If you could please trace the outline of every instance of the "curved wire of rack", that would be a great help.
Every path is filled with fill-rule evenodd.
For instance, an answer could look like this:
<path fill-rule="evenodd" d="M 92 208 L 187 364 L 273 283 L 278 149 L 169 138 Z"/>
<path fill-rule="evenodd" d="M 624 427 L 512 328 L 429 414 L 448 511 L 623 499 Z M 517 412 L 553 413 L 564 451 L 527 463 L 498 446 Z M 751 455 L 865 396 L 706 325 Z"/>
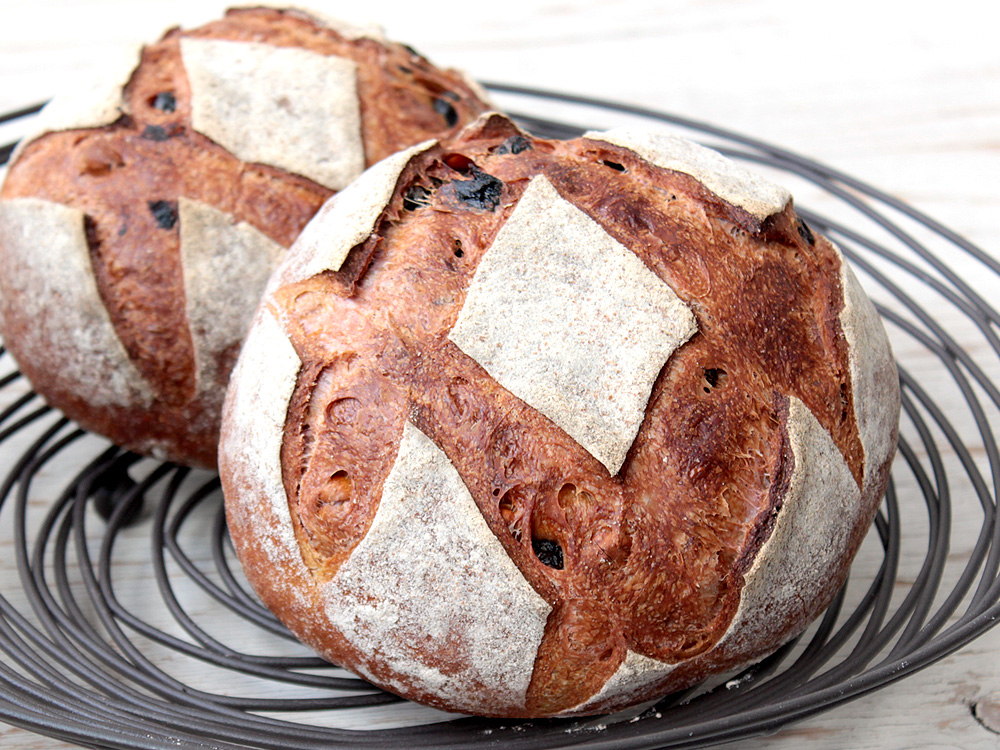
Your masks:
<path fill-rule="evenodd" d="M 233 559 L 217 477 L 137 457 L 86 434 L 40 402 L 0 348 L 0 380 L 0 533 L 9 534 L 16 560 L 0 562 L 0 720 L 82 746 L 109 748 L 480 748 L 693 748 L 768 733 L 894 682 L 944 657 L 987 630 L 1000 616 L 1000 524 L 997 513 L 1000 461 L 993 425 L 1000 416 L 1000 314 L 988 303 L 985 288 L 1000 281 L 1000 263 L 930 217 L 852 177 L 784 149 L 707 124 L 650 109 L 566 94 L 490 83 L 490 90 L 528 103 L 529 112 L 515 116 L 525 128 L 543 137 L 576 137 L 585 129 L 531 113 L 532 103 L 576 107 L 592 116 L 622 117 L 686 131 L 732 157 L 807 183 L 833 212 L 798 207 L 800 216 L 839 244 L 866 282 L 898 350 L 903 409 L 899 451 L 889 488 L 867 544 L 874 553 L 858 557 L 848 583 L 822 618 L 793 643 L 720 684 L 689 691 L 622 715 L 587 719 L 516 722 L 426 714 L 306 653 L 248 590 Z M 136 564 L 152 569 L 159 597 L 155 613 L 129 605 L 128 569 Z M 199 687 L 171 676 L 177 660 L 224 675 Z M 225 634 L 212 633 L 200 617 L 206 606 L 231 612 Z M 979 531 L 955 530 L 953 507 L 961 503 L 963 518 L 981 512 Z M 945 414 L 939 403 L 945 388 L 959 395 L 965 411 Z M 935 363 L 935 373 L 913 372 L 906 366 L 915 351 Z M 949 331 L 958 325 L 984 345 L 962 348 Z M 0 123 L 31 116 L 38 106 L 0 115 Z M 204 599 L 197 607 L 185 601 L 193 583 Z M 950 564 L 949 551 L 961 545 L 963 565 Z M 12 145 L 0 146 L 0 164 L 10 156 Z"/>

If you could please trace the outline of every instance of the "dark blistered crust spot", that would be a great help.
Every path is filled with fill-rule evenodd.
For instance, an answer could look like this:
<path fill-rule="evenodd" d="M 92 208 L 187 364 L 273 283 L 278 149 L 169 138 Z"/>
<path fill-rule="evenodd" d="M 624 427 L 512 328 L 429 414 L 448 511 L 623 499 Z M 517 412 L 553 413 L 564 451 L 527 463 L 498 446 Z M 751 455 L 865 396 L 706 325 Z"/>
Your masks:
<path fill-rule="evenodd" d="M 147 125 L 143 131 L 142 138 L 156 142 L 160 142 L 165 141 L 171 137 L 171 135 L 166 128 L 156 125 Z"/>
<path fill-rule="evenodd" d="M 809 227 L 803 219 L 797 218 L 796 227 L 799 235 L 802 239 L 804 241 L 811 246 L 815 244 L 815 237 Z"/>
<path fill-rule="evenodd" d="M 178 222 L 178 207 L 176 202 L 158 200 L 147 202 L 148 207 L 156 223 L 161 229 L 172 230 Z"/>
<path fill-rule="evenodd" d="M 177 105 L 177 100 L 172 91 L 158 92 L 151 100 L 150 105 L 155 109 L 168 113 L 172 113 L 176 111 Z"/>
<path fill-rule="evenodd" d="M 706 393 L 710 393 L 714 389 L 724 385 L 728 376 L 724 369 L 716 367 L 711 367 L 703 369 L 703 374 L 705 381 L 705 385 L 703 389 Z"/>
<path fill-rule="evenodd" d="M 452 103 L 448 101 L 445 97 L 437 97 L 433 102 L 433 107 L 436 112 L 441 115 L 445 122 L 447 127 L 451 128 L 458 124 L 459 120 L 459 115 Z"/>
<path fill-rule="evenodd" d="M 564 566 L 564 558 L 562 549 L 558 542 L 548 539 L 532 537 L 532 548 L 536 556 L 541 563 L 556 570 L 562 570 Z"/>
<path fill-rule="evenodd" d="M 452 194 L 464 205 L 478 210 L 495 211 L 500 202 L 503 186 L 503 182 L 492 175 L 478 170 L 473 170 L 472 178 L 468 180 L 457 180 L 441 189 L 447 194 Z"/>
<path fill-rule="evenodd" d="M 531 141 L 526 137 L 522 135 L 512 135 L 497 146 L 491 149 L 491 153 L 498 155 L 504 155 L 511 154 L 516 155 L 532 148 Z"/>

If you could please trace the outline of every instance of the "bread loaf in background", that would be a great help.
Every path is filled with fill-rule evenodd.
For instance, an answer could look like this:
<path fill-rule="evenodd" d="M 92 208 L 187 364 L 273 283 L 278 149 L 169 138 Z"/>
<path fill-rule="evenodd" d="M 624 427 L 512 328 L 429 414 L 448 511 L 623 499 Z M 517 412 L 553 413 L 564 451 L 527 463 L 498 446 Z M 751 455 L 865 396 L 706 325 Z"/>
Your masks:
<path fill-rule="evenodd" d="M 329 659 L 400 695 L 443 709 L 493 716 L 553 716 L 620 710 L 761 658 L 802 631 L 833 598 L 882 498 L 895 448 L 899 408 L 898 379 L 879 316 L 838 249 L 798 219 L 787 192 L 703 147 L 663 133 L 611 131 L 564 142 L 533 139 L 499 115 L 484 115 L 454 140 L 419 144 L 374 166 L 321 208 L 272 279 L 232 378 L 223 420 L 220 467 L 231 533 L 248 578 L 266 604 L 305 642 Z"/>
<path fill-rule="evenodd" d="M 352 28 L 301 10 L 262 8 L 230 9 L 223 18 L 193 30 L 170 29 L 159 42 L 127 51 L 118 70 L 53 102 L 41 113 L 38 135 L 21 143 L 0 194 L 0 328 L 4 343 L 39 394 L 79 423 L 126 448 L 187 464 L 215 466 L 221 404 L 228 375 L 269 273 L 319 206 L 371 164 L 406 146 L 453 132 L 485 109 L 480 88 L 457 72 L 439 70 L 406 46 L 384 40 L 377 32 Z"/>

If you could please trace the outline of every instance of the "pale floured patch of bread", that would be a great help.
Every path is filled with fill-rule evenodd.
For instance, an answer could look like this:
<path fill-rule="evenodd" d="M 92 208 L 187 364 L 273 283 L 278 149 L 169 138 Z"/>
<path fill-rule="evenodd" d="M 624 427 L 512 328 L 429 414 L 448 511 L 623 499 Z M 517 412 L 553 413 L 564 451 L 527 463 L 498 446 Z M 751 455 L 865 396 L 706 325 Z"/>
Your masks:
<path fill-rule="evenodd" d="M 784 188 L 745 168 L 715 151 L 683 138 L 652 129 L 646 130 L 623 128 L 618 128 L 603 132 L 586 132 L 584 138 L 603 141 L 632 151 L 645 160 L 656 166 L 690 175 L 725 201 L 743 209 L 756 218 L 762 220 L 783 210 L 791 199 L 791 193 Z"/>
<path fill-rule="evenodd" d="M 312 8 L 276 2 L 263 1 L 238 5 L 229 7 L 240 9 L 268 8 L 278 10 L 290 10 L 310 18 L 318 25 L 330 28 L 347 40 L 366 38 L 381 42 L 385 41 L 384 31 L 380 25 L 374 22 L 354 23 L 332 16 Z"/>
<path fill-rule="evenodd" d="M 145 407 L 153 401 L 154 391 L 133 364 L 116 332 L 96 286 L 85 232 L 83 211 L 33 197 L 0 201 L 0 235 L 3 245 L 0 273 L 4 273 L 8 299 L 1 301 L 0 308 L 16 305 L 18 318 L 33 322 L 23 328 L 19 340 L 19 355 L 29 361 L 34 369 L 53 373 L 75 395 L 97 407 L 114 406 Z"/>
<path fill-rule="evenodd" d="M 830 576 L 850 549 L 853 532 L 868 508 L 861 500 L 859 488 L 843 456 L 831 436 L 802 401 L 791 396 L 787 426 L 794 467 L 790 485 L 769 537 L 758 553 L 746 577 L 739 607 L 730 626 L 716 648 L 733 649 L 742 653 L 753 653 L 753 644 L 777 644 L 777 630 L 790 622 L 807 622 L 806 613 L 812 614 Z"/>
<path fill-rule="evenodd" d="M 269 292 L 326 271 L 338 271 L 352 249 L 363 242 L 370 236 L 393 194 L 402 171 L 415 156 L 431 147 L 437 141 L 429 140 L 383 159 L 364 172 L 346 188 L 327 200 L 299 235 L 289 252 L 289 257 L 267 287 Z"/>
<path fill-rule="evenodd" d="M 184 38 L 180 42 L 181 54 L 191 87 L 192 127 L 244 161 L 265 164 L 303 175 L 336 191 L 343 188 L 365 168 L 356 74 L 357 64 L 348 59 L 262 43 Z"/>
<path fill-rule="evenodd" d="M 246 501 L 227 505 L 231 524 L 251 529 L 249 537 L 264 550 L 271 565 L 278 570 L 299 570 L 306 573 L 292 523 L 287 496 L 283 484 L 280 456 L 287 410 L 294 390 L 301 362 L 286 334 L 270 311 L 263 309 L 251 327 L 234 370 L 226 407 L 226 424 L 222 434 L 220 456 L 225 456 L 229 473 L 234 485 L 246 488 L 241 497 Z M 304 606 L 308 606 L 304 593 L 295 586 L 288 589 Z M 266 512 L 261 513 L 256 501 L 261 503 Z"/>
<path fill-rule="evenodd" d="M 562 198 L 544 176 L 534 178 L 478 266 L 463 307 L 448 338 L 489 372 L 500 384 L 555 423 L 606 466 L 612 476 L 618 472 L 642 422 L 653 383 L 670 354 L 696 332 L 696 318 L 674 291 L 585 213 Z"/>
<path fill-rule="evenodd" d="M 855 415 L 864 452 L 864 488 L 866 492 L 874 490 L 872 483 L 878 479 L 880 467 L 895 451 L 894 431 L 899 415 L 899 394 L 898 375 L 885 329 L 874 305 L 864 291 L 849 264 L 838 248 L 841 262 L 841 282 L 844 298 L 844 307 L 840 316 L 842 328 L 848 344 L 850 374 L 853 391 Z"/>
<path fill-rule="evenodd" d="M 8 163 L 13 164 L 28 143 L 44 133 L 87 128 L 95 128 L 109 125 L 128 112 L 123 91 L 140 62 L 142 46 L 139 42 L 120 46 L 110 46 L 99 53 L 99 58 L 84 70 L 72 77 L 72 81 L 46 105 L 32 123 L 30 131 L 19 142 Z"/>
<path fill-rule="evenodd" d="M 655 660 L 632 651 L 628 651 L 625 659 L 614 674 L 596 694 L 581 704 L 566 712 L 566 714 L 599 712 L 608 707 L 612 708 L 631 704 L 645 694 L 650 686 L 664 678 L 676 669 L 676 665 Z"/>
<path fill-rule="evenodd" d="M 416 427 L 405 424 L 395 463 L 385 483 L 379 507 L 366 535 L 322 590 L 329 619 L 355 648 L 404 678 L 404 682 L 387 681 L 390 687 L 412 686 L 413 691 L 430 693 L 451 703 L 458 710 L 470 710 L 487 702 L 496 710 L 523 710 L 531 673 L 551 608 L 526 581 L 486 523 L 457 470 L 443 452 Z"/>
<path fill-rule="evenodd" d="M 228 373 L 220 371 L 219 354 L 239 345 L 247 331 L 269 276 L 285 252 L 283 247 L 246 222 L 237 222 L 233 216 L 200 202 L 181 197 L 179 201 L 179 232 L 187 315 L 194 345 L 197 390 L 200 397 L 210 404 L 209 411 L 216 413 L 220 410 Z"/>

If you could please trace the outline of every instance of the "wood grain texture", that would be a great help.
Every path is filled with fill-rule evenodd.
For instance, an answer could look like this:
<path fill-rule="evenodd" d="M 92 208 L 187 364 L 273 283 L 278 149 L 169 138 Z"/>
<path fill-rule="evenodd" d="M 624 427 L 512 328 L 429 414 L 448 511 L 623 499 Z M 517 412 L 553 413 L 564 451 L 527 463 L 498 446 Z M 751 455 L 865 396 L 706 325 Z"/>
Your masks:
<path fill-rule="evenodd" d="M 411 44 L 440 65 L 462 67 L 478 78 L 607 97 L 679 113 L 771 141 L 835 166 L 918 207 L 995 255 L 1000 255 L 1000 56 L 982 3 L 957 0 L 940 7 L 851 0 L 831 5 L 777 0 L 738 0 L 584 2 L 509 0 L 501 4 L 449 1 L 433 4 L 376 0 L 350 6 L 332 1 L 312 3 L 322 10 L 352 21 L 381 20 L 389 37 Z M 996 750 L 1000 740 L 974 717 L 974 703 L 1000 691 L 1000 627 L 933 666 L 887 688 L 793 726 L 769 738 L 736 742 L 740 750 L 956 748 Z M 40 0 L 6 6 L 0 33 L 0 112 L 45 99 L 107 45 L 157 37 L 164 27 L 180 22 L 189 27 L 217 16 L 224 5 L 197 0 Z M 908 337 L 890 330 L 896 353 L 954 419 L 963 436 L 975 434 L 970 418 L 944 372 Z M 956 505 L 949 566 L 967 556 L 981 524 L 980 510 L 959 480 L 951 489 Z M 139 542 L 133 552 L 135 577 L 121 583 L 128 601 L 139 607 L 154 594 Z M 68 747 L 63 743 L 0 724 L 0 747 L 40 750 Z M 797 205 L 856 219 L 809 186 L 791 184 Z M 984 345 L 970 325 L 945 314 L 943 323 L 973 352 Z M 903 533 L 917 540 L 927 530 L 923 508 L 908 508 Z M 64 478 L 49 470 L 37 488 L 38 507 L 54 495 Z M 0 581 L 14 579 L 6 526 L 0 538 Z M 900 581 L 913 580 L 924 553 L 904 550 Z M 189 592 L 187 602 L 211 623 L 213 605 L 199 592 Z M 857 564 L 856 587 L 878 557 L 868 543 Z M 224 674 L 199 675 L 202 687 L 226 689 Z M 19 138 L 23 124 L 0 126 L 0 142 Z M 903 472 L 898 479 L 900 497 L 913 496 L 913 479 Z M 403 722 L 420 710 L 394 708 L 391 723 Z M 169 654 L 157 654 L 169 668 L 189 668 Z M 597 112 L 587 126 L 618 124 Z M 976 278 L 976 264 L 955 259 L 960 269 Z M 1000 299 L 995 283 L 983 290 L 989 300 Z M 920 292 L 923 304 L 936 305 L 935 296 Z M 338 720 L 350 725 L 350 711 Z M 558 118 L 561 107 L 545 110 Z"/>

